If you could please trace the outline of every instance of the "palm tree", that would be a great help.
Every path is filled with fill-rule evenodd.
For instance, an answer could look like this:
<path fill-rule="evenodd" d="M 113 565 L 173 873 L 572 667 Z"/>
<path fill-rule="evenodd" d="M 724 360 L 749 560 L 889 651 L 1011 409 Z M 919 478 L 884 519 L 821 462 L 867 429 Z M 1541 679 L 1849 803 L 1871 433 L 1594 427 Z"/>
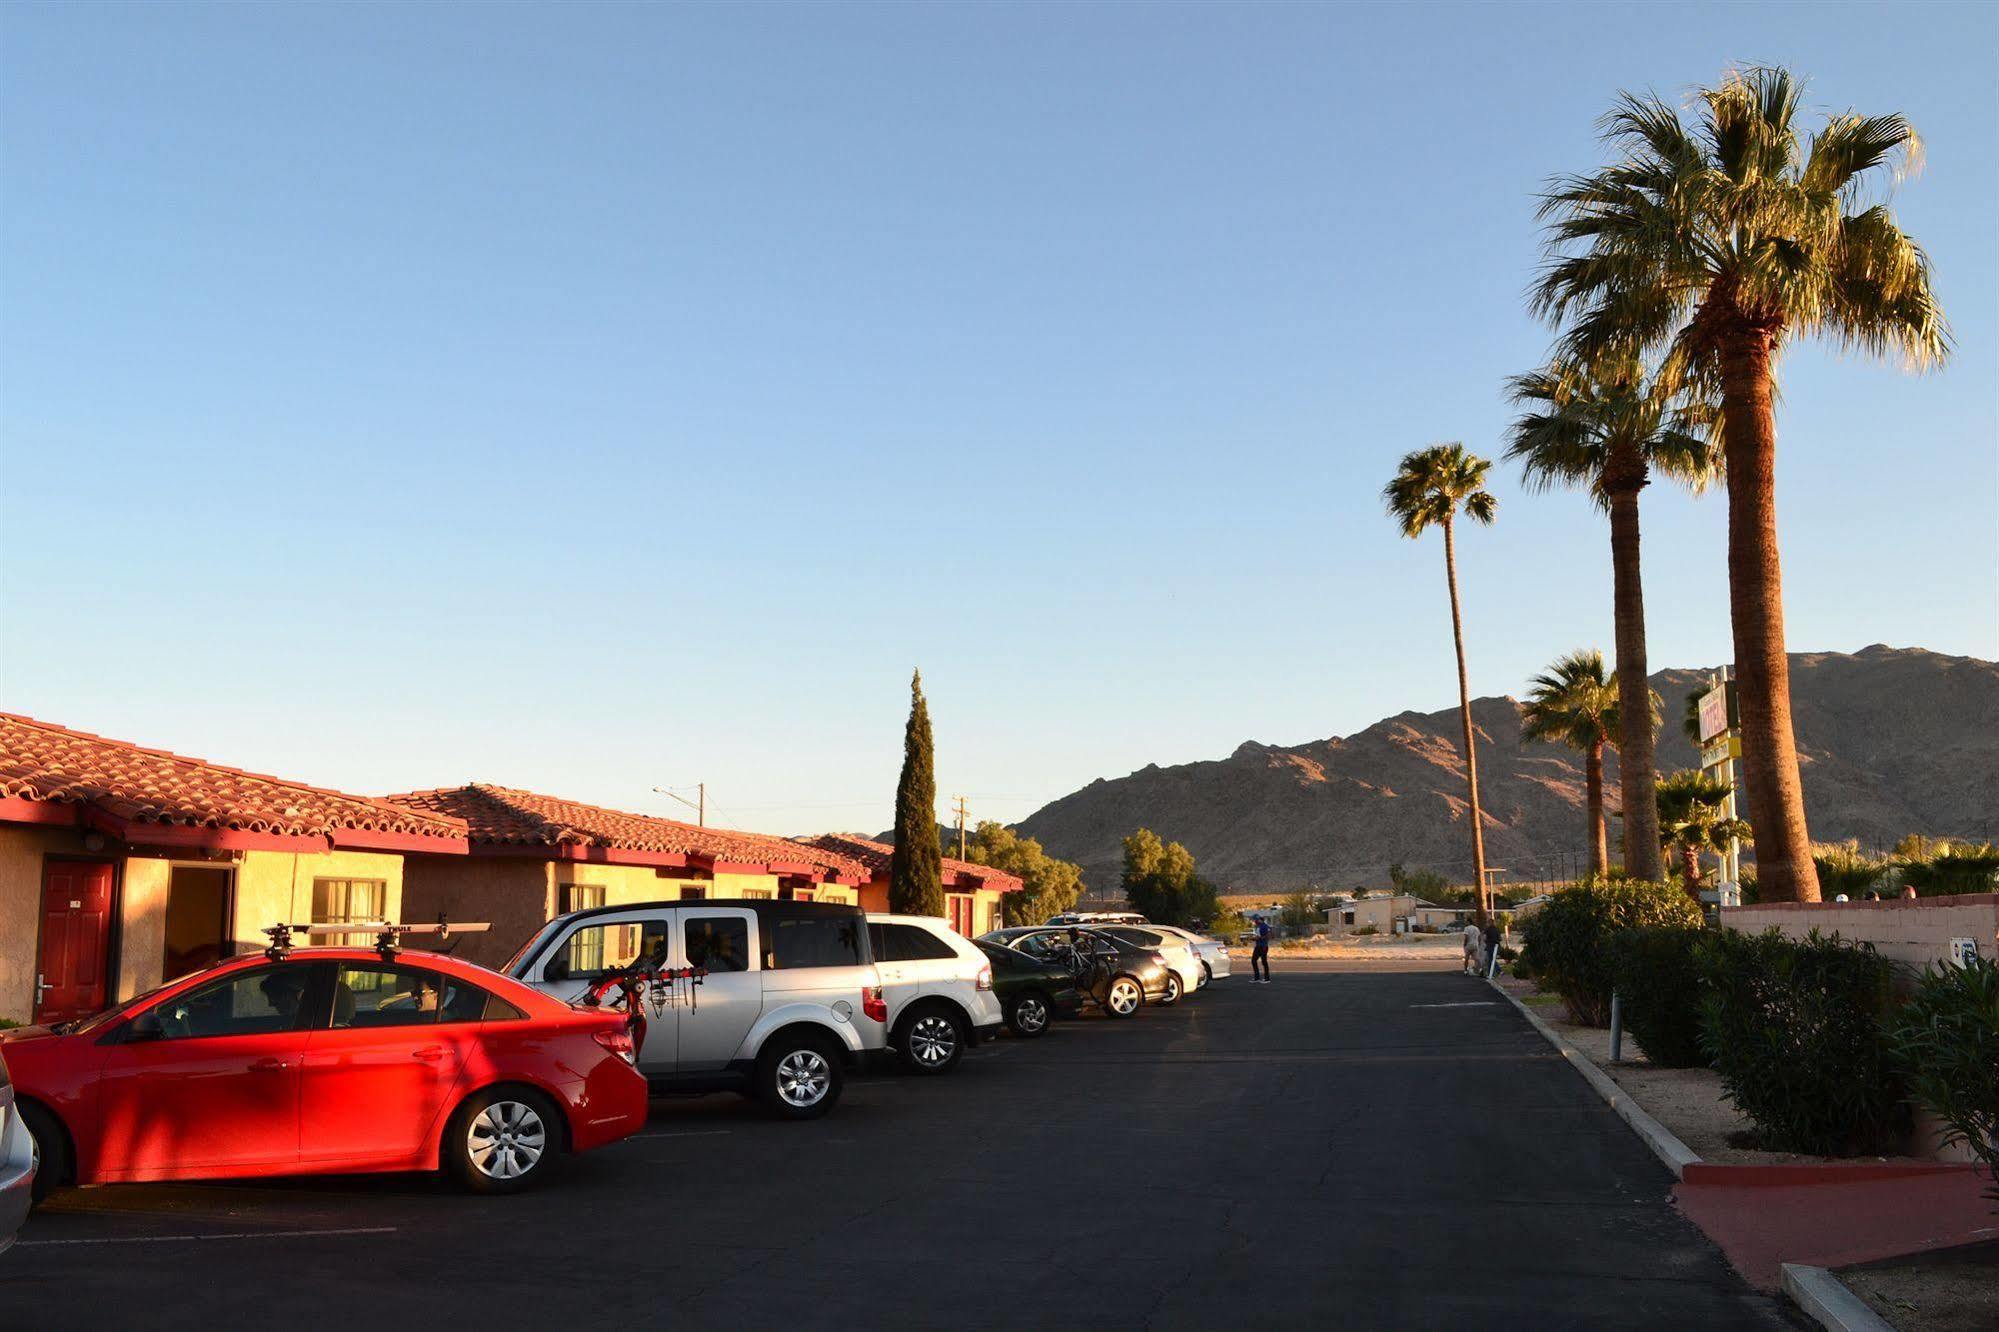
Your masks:
<path fill-rule="evenodd" d="M 1699 858 L 1703 851 L 1725 852 L 1731 841 L 1753 842 L 1753 830 L 1746 821 L 1725 815 L 1722 808 L 1733 790 L 1728 783 L 1697 770 L 1682 770 L 1657 783 L 1657 814 L 1663 845 L 1677 850 L 1688 893 L 1697 898 L 1703 875 Z"/>
<path fill-rule="evenodd" d="M 1532 294 L 1536 310 L 1565 328 L 1564 349 L 1586 363 L 1622 347 L 1664 348 L 1667 379 L 1697 382 L 1718 396 L 1725 425 L 1730 596 L 1748 809 L 1759 840 L 1759 887 L 1765 900 L 1818 900 L 1790 707 L 1775 510 L 1774 365 L 1790 339 L 1818 334 L 1848 349 L 1899 356 L 1910 369 L 1931 368 L 1947 358 L 1951 341 L 1923 250 L 1897 226 L 1887 205 L 1866 199 L 1875 181 L 1920 158 L 1920 139 L 1901 115 L 1833 114 L 1807 141 L 1797 126 L 1803 85 L 1785 70 L 1757 68 L 1729 73 L 1717 87 L 1701 91 L 1689 120 L 1655 96 L 1622 95 L 1602 126 L 1617 161 L 1593 174 L 1556 179 L 1542 199 L 1551 256 Z"/>
<path fill-rule="evenodd" d="M 1529 487 L 1584 486 L 1609 517 L 1613 577 L 1616 673 L 1620 686 L 1647 694 L 1647 705 L 1622 708 L 1618 744 L 1624 830 L 1624 867 L 1634 877 L 1654 881 L 1664 877 L 1655 816 L 1655 721 L 1649 698 L 1646 628 L 1641 575 L 1639 493 L 1657 472 L 1700 492 L 1721 468 L 1708 404 L 1672 392 L 1655 378 L 1648 381 L 1638 357 L 1627 353 L 1601 357 L 1593 364 L 1563 362 L 1510 381 L 1513 399 L 1530 407 L 1512 426 L 1508 457 L 1520 460 Z"/>
<path fill-rule="evenodd" d="M 1483 486 L 1491 462 L 1467 452 L 1460 442 L 1438 444 L 1404 455 L 1396 475 L 1382 492 L 1390 516 L 1398 522 L 1404 537 L 1416 538 L 1433 525 L 1442 529 L 1460 691 L 1461 713 L 1469 797 L 1472 865 L 1479 920 L 1484 923 L 1490 916 L 1474 738 L 1454 543 L 1454 521 L 1459 512 L 1480 525 L 1490 525 L 1496 512 L 1496 500 Z"/>
<path fill-rule="evenodd" d="M 1593 649 L 1574 652 L 1558 660 L 1548 672 L 1533 679 L 1522 713 L 1522 732 L 1525 739 L 1563 743 L 1584 754 L 1589 842 L 1589 872 L 1592 877 L 1602 877 L 1608 866 L 1603 783 L 1603 751 L 1620 728 L 1618 686 L 1606 676 L 1602 653 Z"/>

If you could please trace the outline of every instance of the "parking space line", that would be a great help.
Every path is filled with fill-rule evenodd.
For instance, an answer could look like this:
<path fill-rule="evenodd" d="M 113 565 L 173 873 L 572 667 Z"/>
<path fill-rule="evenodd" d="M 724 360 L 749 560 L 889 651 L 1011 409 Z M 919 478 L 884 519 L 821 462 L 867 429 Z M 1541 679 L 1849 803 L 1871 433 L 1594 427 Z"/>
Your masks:
<path fill-rule="evenodd" d="M 381 1227 L 218 1233 L 39 1240 L 19 1240 L 16 1245 L 20 1248 L 122 1244 L 282 1238 L 356 1236 L 395 1233 L 398 1227 Z"/>
<path fill-rule="evenodd" d="M 682 1131 L 651 1133 L 632 1135 L 631 1140 L 635 1141 L 656 1139 L 710 1136 L 724 1136 L 732 1134 L 734 1130 L 710 1130 L 708 1131 Z"/>

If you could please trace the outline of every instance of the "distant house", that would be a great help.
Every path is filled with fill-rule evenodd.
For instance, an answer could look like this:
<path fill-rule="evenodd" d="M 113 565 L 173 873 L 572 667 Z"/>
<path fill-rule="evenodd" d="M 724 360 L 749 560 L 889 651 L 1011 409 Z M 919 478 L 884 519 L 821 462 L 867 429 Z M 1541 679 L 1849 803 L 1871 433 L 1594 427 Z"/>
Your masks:
<path fill-rule="evenodd" d="M 1476 908 L 1469 905 L 1444 905 L 1418 900 L 1411 910 L 1411 928 L 1423 931 L 1438 931 L 1463 928 L 1465 924 L 1476 917 Z"/>
<path fill-rule="evenodd" d="M 987 866 L 946 857 L 942 859 L 942 875 L 946 896 L 946 917 L 956 931 L 969 938 L 1003 926 L 1003 895 L 1023 889 L 1025 883 L 1019 878 Z M 893 845 L 852 834 L 838 833 L 800 839 L 801 844 L 819 851 L 850 858 L 864 865 L 868 877 L 860 895 L 860 903 L 868 910 L 889 911 L 888 892 Z"/>
<path fill-rule="evenodd" d="M 231 955 L 266 947 L 265 928 L 278 923 L 337 923 L 401 919 L 405 865 L 414 856 L 462 864 L 468 851 L 466 824 L 454 816 L 254 773 L 14 715 L 0 714 L 0 1017 L 51 1022 L 80 1017 Z"/>
<path fill-rule="evenodd" d="M 1418 899 L 1411 895 L 1379 895 L 1337 903 L 1327 911 L 1329 933 L 1335 938 L 1361 933 L 1388 934 L 1407 929 Z"/>
<path fill-rule="evenodd" d="M 491 921 L 491 933 L 465 936 L 459 954 L 492 966 L 503 962 L 548 919 L 571 910 L 633 902 L 721 897 L 859 902 L 869 875 L 858 859 L 778 837 L 699 826 L 500 786 L 474 784 L 387 796 L 392 805 L 458 820 L 465 830 L 469 853 L 458 857 L 411 856 L 404 871 L 403 908 L 407 920 L 455 919 Z"/>

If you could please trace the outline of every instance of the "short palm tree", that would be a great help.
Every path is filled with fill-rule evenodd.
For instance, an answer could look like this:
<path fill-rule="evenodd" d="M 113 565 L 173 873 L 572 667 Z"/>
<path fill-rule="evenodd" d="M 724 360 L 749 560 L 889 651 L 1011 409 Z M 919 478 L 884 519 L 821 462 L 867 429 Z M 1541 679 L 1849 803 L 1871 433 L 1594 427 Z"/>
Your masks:
<path fill-rule="evenodd" d="M 1547 672 L 1534 678 L 1522 710 L 1522 732 L 1525 739 L 1562 743 L 1584 755 L 1589 844 L 1589 874 L 1600 878 L 1608 868 L 1603 779 L 1603 752 L 1619 732 L 1619 694 L 1616 682 L 1607 677 L 1602 653 L 1593 649 L 1574 652 L 1558 660 Z"/>
<path fill-rule="evenodd" d="M 1512 397 L 1528 409 L 1512 426 L 1508 456 L 1521 462 L 1529 487 L 1575 486 L 1587 489 L 1609 518 L 1613 576 L 1616 679 L 1649 696 L 1645 614 L 1641 574 L 1639 493 L 1657 473 L 1700 492 L 1721 469 L 1710 408 L 1647 378 L 1638 356 L 1627 353 L 1600 356 L 1594 363 L 1563 362 L 1511 380 Z M 1624 829 L 1624 867 L 1633 877 L 1658 881 L 1663 871 L 1654 807 L 1656 726 L 1649 705 L 1622 709 L 1618 744 Z"/>
<path fill-rule="evenodd" d="M 1556 180 L 1542 200 L 1551 256 L 1532 297 L 1538 311 L 1565 327 L 1565 351 L 1585 361 L 1634 346 L 1664 350 L 1667 377 L 1699 382 L 1717 395 L 1725 427 L 1730 598 L 1749 814 L 1759 838 L 1759 888 L 1765 900 L 1818 900 L 1790 707 L 1775 511 L 1774 366 L 1790 339 L 1813 335 L 1922 369 L 1946 360 L 1951 342 L 1923 250 L 1897 226 L 1887 205 L 1866 198 L 1874 181 L 1919 158 L 1920 140 L 1902 116 L 1833 115 L 1807 140 L 1797 127 L 1803 85 L 1785 70 L 1759 68 L 1733 72 L 1701 94 L 1689 119 L 1655 96 L 1623 95 L 1602 124 L 1617 161 L 1592 174 Z"/>
<path fill-rule="evenodd" d="M 1383 490 L 1384 503 L 1405 537 L 1415 538 L 1434 525 L 1442 530 L 1460 690 L 1461 715 L 1469 799 L 1473 878 L 1480 922 L 1490 919 L 1490 908 L 1483 842 L 1482 817 L 1454 541 L 1454 522 L 1459 513 L 1481 525 L 1490 525 L 1496 513 L 1496 499 L 1483 487 L 1491 462 L 1468 452 L 1459 442 L 1437 444 L 1405 455 L 1394 478 Z"/>
<path fill-rule="evenodd" d="M 1727 815 L 1723 809 L 1732 791 L 1730 784 L 1697 770 L 1681 770 L 1657 783 L 1657 811 L 1662 844 L 1677 851 L 1688 892 L 1697 896 L 1703 873 L 1699 857 L 1702 852 L 1726 852 L 1731 841 L 1753 842 L 1753 831 L 1748 822 Z"/>

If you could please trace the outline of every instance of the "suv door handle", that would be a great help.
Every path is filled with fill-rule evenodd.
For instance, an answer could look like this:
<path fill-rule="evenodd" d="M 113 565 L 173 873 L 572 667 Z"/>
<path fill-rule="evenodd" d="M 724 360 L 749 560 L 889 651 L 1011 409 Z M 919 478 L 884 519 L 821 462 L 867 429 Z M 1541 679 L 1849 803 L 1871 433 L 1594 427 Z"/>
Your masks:
<path fill-rule="evenodd" d="M 412 1057 L 417 1060 L 430 1063 L 438 1062 L 446 1056 L 447 1052 L 443 1047 L 431 1046 L 412 1051 Z"/>

